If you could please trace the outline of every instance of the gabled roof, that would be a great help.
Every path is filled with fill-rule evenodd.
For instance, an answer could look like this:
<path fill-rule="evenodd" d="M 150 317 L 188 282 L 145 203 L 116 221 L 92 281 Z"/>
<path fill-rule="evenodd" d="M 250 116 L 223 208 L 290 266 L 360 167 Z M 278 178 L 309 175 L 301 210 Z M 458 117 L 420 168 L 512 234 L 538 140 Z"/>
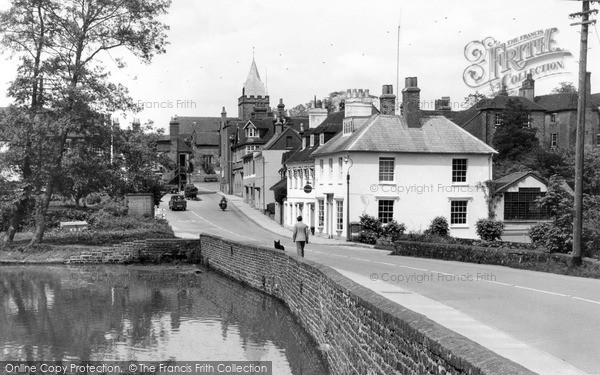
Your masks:
<path fill-rule="evenodd" d="M 288 127 L 284 129 L 281 133 L 273 135 L 269 141 L 263 146 L 262 150 L 268 150 L 273 149 L 274 145 L 281 139 L 288 136 L 295 136 L 300 139 L 300 136 L 296 130 L 291 127 Z"/>
<path fill-rule="evenodd" d="M 179 138 L 177 138 L 178 146 L 177 148 L 179 152 L 191 153 L 193 152 L 192 150 L 183 139 Z"/>
<path fill-rule="evenodd" d="M 521 171 L 519 172 L 515 172 L 492 181 L 492 185 L 493 184 L 497 193 L 503 192 L 507 190 L 508 188 L 529 176 L 530 176 L 547 185 L 547 181 L 536 173 L 532 171 Z"/>
<path fill-rule="evenodd" d="M 421 128 L 409 128 L 403 117 L 395 115 L 374 115 L 350 135 L 338 134 L 330 141 L 314 152 L 312 156 L 316 156 L 346 151 L 365 152 L 419 153 L 468 154 L 493 154 L 498 152 L 443 116 L 421 117 Z"/>
<path fill-rule="evenodd" d="M 252 119 L 245 123 L 243 128 L 238 131 L 238 141 L 235 147 L 243 146 L 249 144 L 256 144 L 261 145 L 266 143 L 274 134 L 273 123 L 274 122 L 272 118 L 266 119 Z M 244 130 L 250 122 L 259 130 L 259 137 L 246 137 L 246 133 Z"/>

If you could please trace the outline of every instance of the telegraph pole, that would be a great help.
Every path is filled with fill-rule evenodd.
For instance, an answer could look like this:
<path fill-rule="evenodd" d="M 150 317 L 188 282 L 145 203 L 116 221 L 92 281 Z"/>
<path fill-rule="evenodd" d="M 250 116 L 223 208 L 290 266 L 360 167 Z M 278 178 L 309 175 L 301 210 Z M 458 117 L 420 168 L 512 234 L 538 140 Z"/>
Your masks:
<path fill-rule="evenodd" d="M 578 95 L 577 118 L 576 143 L 575 166 L 575 199 L 574 206 L 575 212 L 573 226 L 573 246 L 571 263 L 573 267 L 582 265 L 582 239 L 583 203 L 583 171 L 584 149 L 585 121 L 586 95 L 587 90 L 586 85 L 586 66 L 587 62 L 588 24 L 594 24 L 595 20 L 589 20 L 590 14 L 595 14 L 597 10 L 590 10 L 589 4 L 589 0 L 582 0 L 582 12 L 570 14 L 570 18 L 581 17 L 582 22 L 572 23 L 571 26 L 577 25 L 581 25 L 581 39 L 580 46 Z"/>

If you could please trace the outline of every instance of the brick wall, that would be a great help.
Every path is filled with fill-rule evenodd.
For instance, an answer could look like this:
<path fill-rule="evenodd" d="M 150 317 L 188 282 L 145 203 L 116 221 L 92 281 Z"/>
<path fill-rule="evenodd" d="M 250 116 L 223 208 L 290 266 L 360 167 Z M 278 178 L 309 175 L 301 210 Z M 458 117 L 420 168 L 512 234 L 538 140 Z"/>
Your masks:
<path fill-rule="evenodd" d="M 203 234 L 200 239 L 201 261 L 215 270 L 282 300 L 314 339 L 323 352 L 332 374 L 495 374 L 532 374 L 528 370 L 439 325 L 423 316 L 402 307 L 349 280 L 330 268 L 274 249 L 252 246 Z"/>
<path fill-rule="evenodd" d="M 177 259 L 185 259 L 191 261 L 199 261 L 199 251 L 198 253 L 199 240 L 167 239 L 149 239 L 122 243 L 111 246 L 90 249 L 88 248 L 82 248 L 81 253 L 70 257 L 66 263 L 71 264 L 96 264 L 105 263 L 124 264 L 145 261 L 156 262 L 171 261 Z"/>

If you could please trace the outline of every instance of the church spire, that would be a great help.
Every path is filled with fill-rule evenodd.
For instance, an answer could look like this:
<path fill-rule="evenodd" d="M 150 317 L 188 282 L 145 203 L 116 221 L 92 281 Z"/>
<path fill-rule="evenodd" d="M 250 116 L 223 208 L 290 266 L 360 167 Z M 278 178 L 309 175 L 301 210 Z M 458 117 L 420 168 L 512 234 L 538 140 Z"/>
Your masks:
<path fill-rule="evenodd" d="M 244 85 L 244 94 L 247 96 L 253 96 L 257 97 L 259 96 L 263 97 L 266 96 L 266 91 L 265 86 L 261 80 L 255 61 L 254 56 L 254 50 L 253 52 L 253 58 L 251 66 L 246 81 Z"/>

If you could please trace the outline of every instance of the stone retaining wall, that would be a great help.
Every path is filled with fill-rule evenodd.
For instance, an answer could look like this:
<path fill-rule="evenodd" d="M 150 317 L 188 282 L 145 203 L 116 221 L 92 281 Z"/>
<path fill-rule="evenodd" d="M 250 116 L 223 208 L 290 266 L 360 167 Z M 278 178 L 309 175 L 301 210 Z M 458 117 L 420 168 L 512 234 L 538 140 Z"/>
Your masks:
<path fill-rule="evenodd" d="M 323 352 L 332 374 L 387 374 L 491 374 L 533 374 L 526 369 L 494 353 L 421 315 L 404 308 L 351 281 L 330 268 L 294 255 L 268 248 L 253 246 L 208 235 L 202 235 L 200 241 L 201 261 L 212 269 L 282 300 L 314 339 Z"/>
<path fill-rule="evenodd" d="M 168 239 L 149 239 L 147 240 L 138 240 L 90 250 L 83 250 L 80 254 L 70 257 L 67 261 L 68 264 L 96 264 L 105 263 L 124 264 L 145 261 L 155 262 L 170 261 L 176 259 L 184 259 L 192 261 L 198 260 L 199 254 L 198 250 L 199 244 L 199 240 Z"/>

